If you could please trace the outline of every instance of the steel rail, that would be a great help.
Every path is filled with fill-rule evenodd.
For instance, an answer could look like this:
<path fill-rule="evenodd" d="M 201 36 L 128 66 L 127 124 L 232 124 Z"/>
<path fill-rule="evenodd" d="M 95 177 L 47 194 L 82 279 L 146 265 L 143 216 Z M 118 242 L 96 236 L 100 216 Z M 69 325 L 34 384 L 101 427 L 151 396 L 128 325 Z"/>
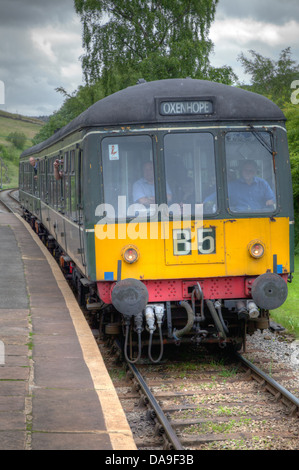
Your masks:
<path fill-rule="evenodd" d="M 184 448 L 180 442 L 176 434 L 170 424 L 159 404 L 155 398 L 138 370 L 135 365 L 131 363 L 127 363 L 129 368 L 133 374 L 141 388 L 146 397 L 148 398 L 150 406 L 152 407 L 155 413 L 156 417 L 159 421 L 165 432 L 174 450 L 184 450 Z"/>
<path fill-rule="evenodd" d="M 267 374 L 265 373 L 248 360 L 238 353 L 235 353 L 237 358 L 247 367 L 249 368 L 269 384 L 273 389 L 277 391 L 284 397 L 292 403 L 293 405 L 297 407 L 297 408 L 299 412 L 299 399 L 294 395 L 277 382 Z"/>
<path fill-rule="evenodd" d="M 5 202 L 2 198 L 2 193 L 5 193 L 11 190 L 4 189 L 6 190 L 2 189 L 0 191 L 0 203 L 6 208 L 8 212 L 14 213 L 13 209 L 9 206 L 7 202 Z"/>
<path fill-rule="evenodd" d="M 19 201 L 19 199 L 13 195 L 11 194 L 19 190 L 19 188 L 11 188 L 7 191 L 9 191 L 8 195 L 9 197 L 10 198 L 15 202 L 19 204 L 20 204 Z"/>

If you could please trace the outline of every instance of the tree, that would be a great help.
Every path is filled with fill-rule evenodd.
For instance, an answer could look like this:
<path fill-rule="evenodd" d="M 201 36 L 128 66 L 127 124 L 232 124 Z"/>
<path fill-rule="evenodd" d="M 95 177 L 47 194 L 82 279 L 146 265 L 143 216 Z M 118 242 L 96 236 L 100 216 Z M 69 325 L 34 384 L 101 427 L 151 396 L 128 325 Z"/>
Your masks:
<path fill-rule="evenodd" d="M 85 52 L 82 58 L 82 66 L 86 82 L 91 83 L 101 79 L 105 90 L 106 95 L 126 86 L 135 84 L 137 79 L 141 77 L 149 81 L 166 78 L 176 78 L 189 76 L 193 78 L 208 78 L 211 73 L 221 81 L 232 82 L 235 78 L 231 68 L 225 66 L 215 70 L 209 64 L 209 56 L 214 46 L 208 36 L 210 25 L 214 19 L 216 7 L 218 0 L 74 0 L 76 11 L 80 15 L 83 28 L 83 45 Z"/>
<path fill-rule="evenodd" d="M 26 140 L 26 135 L 22 132 L 20 132 L 16 131 L 11 133 L 7 136 L 7 140 L 11 142 L 15 147 L 21 150 L 22 150 L 25 144 Z"/>
<path fill-rule="evenodd" d="M 251 74 L 251 87 L 246 87 L 255 92 L 259 93 L 268 97 L 281 106 L 286 102 L 290 102 L 291 84 L 298 77 L 299 71 L 299 66 L 291 57 L 291 50 L 289 46 L 288 48 L 282 50 L 277 61 L 265 57 L 253 50 L 248 51 L 254 59 L 247 58 L 243 53 L 239 55 L 238 59 L 242 64 L 246 73 Z"/>
<path fill-rule="evenodd" d="M 295 222 L 295 243 L 297 246 L 297 252 L 299 252 L 299 185 L 299 118 L 299 104 L 295 105 L 290 103 L 286 103 L 283 110 L 287 119 L 286 125 L 287 129 L 288 137 L 288 143 L 290 156 L 290 160 L 292 172 L 293 192 L 294 198 Z"/>
<path fill-rule="evenodd" d="M 299 216 L 299 116 L 299 104 L 291 103 L 292 94 L 294 94 L 294 103 L 298 100 L 298 91 L 294 90 L 294 85 L 297 86 L 297 80 L 299 76 L 299 65 L 292 59 L 290 46 L 281 51 L 278 61 L 265 57 L 253 50 L 249 51 L 253 58 L 251 60 L 242 53 L 238 58 L 242 64 L 246 72 L 251 75 L 251 85 L 242 87 L 266 96 L 275 102 L 283 111 L 287 119 L 286 124 L 292 173 L 295 217 L 295 242 L 299 252 L 299 230 L 298 226 Z"/>
<path fill-rule="evenodd" d="M 98 82 L 93 85 L 80 86 L 76 91 L 70 94 L 62 87 L 56 88 L 56 91 L 60 93 L 64 96 L 65 100 L 60 109 L 51 115 L 47 123 L 43 126 L 38 134 L 34 137 L 33 142 L 35 144 L 42 142 L 52 135 L 59 129 L 66 125 L 86 109 L 97 101 L 104 97 L 103 89 L 100 82 Z"/>

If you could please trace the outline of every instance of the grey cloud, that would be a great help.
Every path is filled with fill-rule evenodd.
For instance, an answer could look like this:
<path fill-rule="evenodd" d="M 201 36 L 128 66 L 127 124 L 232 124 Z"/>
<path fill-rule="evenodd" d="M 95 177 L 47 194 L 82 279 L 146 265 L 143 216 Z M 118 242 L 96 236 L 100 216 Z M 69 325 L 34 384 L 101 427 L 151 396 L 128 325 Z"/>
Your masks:
<path fill-rule="evenodd" d="M 80 72 L 79 61 L 81 41 L 81 28 L 79 22 L 77 28 L 73 21 L 76 15 L 73 5 L 73 0 L 0 0 L 0 79 L 5 83 L 5 106 L 1 105 L 1 109 L 29 115 L 50 114 L 60 108 L 64 98 L 54 90 L 61 85 L 71 92 L 82 83 L 82 76 Z M 75 69 L 75 74 L 67 73 L 69 69 L 73 71 L 74 64 L 78 64 L 79 72 Z"/>
<path fill-rule="evenodd" d="M 250 18 L 268 23 L 283 24 L 292 20 L 299 20 L 299 4 L 298 0 L 253 0 L 247 1 L 241 0 L 219 0 L 217 8 L 217 17 L 220 18 L 223 16 L 237 18 Z"/>
<path fill-rule="evenodd" d="M 0 0 L 0 79 L 5 83 L 6 101 L 5 108 L 1 104 L 1 109 L 31 115 L 50 114 L 61 106 L 64 97 L 54 91 L 56 87 L 63 86 L 70 93 L 82 83 L 82 75 L 79 64 L 82 29 L 79 20 L 76 25 L 72 21 L 77 18 L 74 7 L 74 0 Z M 292 20 L 299 21 L 299 0 L 249 0 L 219 0 L 214 25 L 221 19 L 230 20 L 234 19 L 263 21 L 268 24 L 283 25 Z M 251 35 L 245 36 L 245 42 L 225 34 L 218 35 L 218 41 L 215 45 L 214 54 L 211 58 L 212 65 L 219 66 L 226 64 L 232 66 L 236 73 L 242 78 L 241 64 L 236 60 L 241 51 L 247 54 L 248 49 L 254 49 L 264 55 L 277 60 L 280 50 L 291 45 L 294 59 L 298 61 L 299 53 L 296 41 L 296 30 L 292 29 L 292 35 L 284 28 L 282 43 L 269 44 L 269 41 L 264 41 Z M 225 30 L 231 31 L 232 27 L 229 20 Z M 220 20 L 219 31 L 223 27 Z"/>
<path fill-rule="evenodd" d="M 23 29 L 34 26 L 40 26 L 44 24 L 47 24 L 51 21 L 59 24 L 65 20 L 65 16 L 69 15 L 70 11 L 73 7 L 73 0 L 1 0 L 0 5 L 0 25 L 6 25 L 8 24 L 14 27 L 19 27 Z"/>

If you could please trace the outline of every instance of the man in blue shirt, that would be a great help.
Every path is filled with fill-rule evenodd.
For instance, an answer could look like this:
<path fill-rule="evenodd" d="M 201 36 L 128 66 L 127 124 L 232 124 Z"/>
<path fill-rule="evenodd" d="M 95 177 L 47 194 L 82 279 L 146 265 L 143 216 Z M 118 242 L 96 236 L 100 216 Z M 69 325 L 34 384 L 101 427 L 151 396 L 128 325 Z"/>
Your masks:
<path fill-rule="evenodd" d="M 134 203 L 139 203 L 149 208 L 150 204 L 155 204 L 155 191 L 154 178 L 153 163 L 149 161 L 144 164 L 143 171 L 144 176 L 133 184 L 133 199 Z M 167 184 L 167 197 L 168 203 L 171 199 L 171 192 Z"/>
<path fill-rule="evenodd" d="M 34 173 L 34 179 L 36 180 L 37 178 L 38 164 L 34 157 L 30 157 L 29 160 L 30 165 L 33 167 Z"/>
<path fill-rule="evenodd" d="M 147 207 L 151 204 L 155 204 L 155 196 L 154 175 L 153 166 L 152 162 L 147 162 L 144 164 L 143 171 L 144 177 L 135 182 L 133 186 L 133 200 L 135 204 L 137 202 L 144 205 Z"/>
<path fill-rule="evenodd" d="M 256 176 L 257 170 L 257 163 L 253 160 L 247 160 L 242 162 L 241 173 L 241 178 L 237 180 L 230 182 L 228 186 L 229 206 L 232 211 L 239 212 L 257 212 L 261 210 L 271 210 L 271 206 L 275 206 L 275 196 L 269 184 L 263 179 Z"/>

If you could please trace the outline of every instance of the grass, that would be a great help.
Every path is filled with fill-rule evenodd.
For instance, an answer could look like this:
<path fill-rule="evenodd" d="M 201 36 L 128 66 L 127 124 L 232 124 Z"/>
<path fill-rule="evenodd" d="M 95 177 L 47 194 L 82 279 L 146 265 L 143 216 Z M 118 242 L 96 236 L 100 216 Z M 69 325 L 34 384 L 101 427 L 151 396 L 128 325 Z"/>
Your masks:
<path fill-rule="evenodd" d="M 17 130 L 20 132 L 24 132 L 29 139 L 32 139 L 35 135 L 41 128 L 44 124 L 43 121 L 30 117 L 23 116 L 9 113 L 2 110 L 0 110 L 0 134 L 5 136 L 12 132 Z"/>
<path fill-rule="evenodd" d="M 5 156 L 0 148 L 0 157 L 4 159 L 4 163 L 8 168 L 8 172 L 9 182 L 6 181 L 4 168 L 2 171 L 2 177 L 3 189 L 14 188 L 18 187 L 18 162 L 19 156 L 22 152 L 22 150 L 18 150 L 12 143 L 7 140 L 7 138 L 11 133 L 18 132 L 22 133 L 26 135 L 26 141 L 23 148 L 27 148 L 32 146 L 32 139 L 40 130 L 44 123 L 34 118 L 29 118 L 5 112 L 0 109 L 0 146 L 4 146 L 6 151 L 8 152 L 9 157 Z"/>
<path fill-rule="evenodd" d="M 235 430 L 238 430 L 241 426 L 249 424 L 252 422 L 251 418 L 242 417 L 239 419 L 232 419 L 228 421 L 223 422 L 207 421 L 203 423 L 191 425 L 185 430 L 186 434 L 190 434 L 217 433 L 215 434 L 224 433 L 228 433 Z"/>
<path fill-rule="evenodd" d="M 5 189 L 14 188 L 18 188 L 19 184 L 19 169 L 17 165 L 10 161 L 6 160 L 5 159 L 5 164 L 8 168 L 8 174 L 10 179 L 10 183 L 3 182 L 2 188 Z M 3 173 L 4 175 L 4 171 L 3 169 Z M 3 176 L 3 180 L 4 182 L 4 178 Z"/>
<path fill-rule="evenodd" d="M 288 297 L 285 303 L 279 308 L 271 311 L 271 318 L 276 322 L 280 324 L 285 327 L 288 331 L 296 336 L 296 338 L 299 338 L 299 255 L 295 255 L 295 270 L 293 279 L 292 283 L 288 283 Z"/>

